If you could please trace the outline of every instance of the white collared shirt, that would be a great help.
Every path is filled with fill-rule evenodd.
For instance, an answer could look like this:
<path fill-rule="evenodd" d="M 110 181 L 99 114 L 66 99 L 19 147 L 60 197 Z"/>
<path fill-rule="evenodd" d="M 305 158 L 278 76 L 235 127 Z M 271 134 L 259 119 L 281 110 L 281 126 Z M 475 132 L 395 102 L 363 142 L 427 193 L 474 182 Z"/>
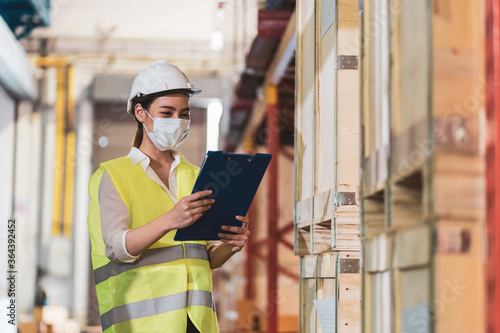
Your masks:
<path fill-rule="evenodd" d="M 130 230 L 130 219 L 129 210 L 119 194 L 107 171 L 105 170 L 102 177 L 99 188 L 99 197 L 102 235 L 105 245 L 105 254 L 111 261 L 131 263 L 135 261 L 139 256 L 133 256 L 129 254 L 126 248 L 125 235 Z M 181 160 L 179 152 L 172 151 L 173 162 L 169 174 L 169 188 L 164 184 L 156 173 L 150 166 L 150 158 L 136 147 L 133 147 L 128 155 L 134 165 L 140 164 L 148 177 L 159 184 L 173 202 L 177 204 L 177 167 Z"/>

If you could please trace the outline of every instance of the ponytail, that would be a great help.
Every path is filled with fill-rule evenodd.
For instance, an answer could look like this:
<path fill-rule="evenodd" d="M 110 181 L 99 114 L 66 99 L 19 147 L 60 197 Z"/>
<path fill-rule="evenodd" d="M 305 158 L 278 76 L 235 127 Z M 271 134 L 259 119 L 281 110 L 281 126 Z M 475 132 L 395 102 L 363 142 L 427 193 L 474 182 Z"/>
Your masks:
<path fill-rule="evenodd" d="M 149 108 L 154 101 L 158 96 L 144 95 L 146 96 L 135 97 L 132 102 L 132 109 L 134 113 L 134 117 L 136 120 L 138 124 L 138 128 L 137 129 L 134 137 L 132 146 L 138 148 L 139 148 L 142 143 L 144 133 L 144 129 L 143 125 L 135 116 L 135 107 L 137 104 L 141 104 L 144 109 L 149 109 Z"/>
<path fill-rule="evenodd" d="M 142 142 L 143 136 L 143 128 L 142 123 L 139 122 L 139 125 L 136 131 L 133 141 L 133 147 L 139 148 Z"/>

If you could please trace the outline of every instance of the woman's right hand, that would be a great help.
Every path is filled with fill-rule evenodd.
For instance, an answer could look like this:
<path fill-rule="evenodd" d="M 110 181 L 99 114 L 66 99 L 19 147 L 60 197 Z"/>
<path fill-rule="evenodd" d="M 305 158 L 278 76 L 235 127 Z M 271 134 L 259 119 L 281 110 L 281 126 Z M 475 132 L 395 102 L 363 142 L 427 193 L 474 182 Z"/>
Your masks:
<path fill-rule="evenodd" d="M 191 225 L 202 216 L 204 212 L 208 211 L 216 200 L 207 198 L 201 199 L 213 193 L 210 189 L 209 190 L 201 191 L 182 198 L 177 203 L 170 211 L 165 214 L 168 218 L 171 229 L 181 229 Z"/>
<path fill-rule="evenodd" d="M 213 192 L 208 190 L 190 195 L 180 199 L 176 205 L 168 212 L 160 216 L 154 220 L 139 227 L 132 229 L 126 233 L 126 247 L 129 254 L 133 256 L 139 255 L 171 230 L 184 228 L 192 224 L 203 215 L 203 213 L 210 209 L 215 199 L 204 198 Z"/>

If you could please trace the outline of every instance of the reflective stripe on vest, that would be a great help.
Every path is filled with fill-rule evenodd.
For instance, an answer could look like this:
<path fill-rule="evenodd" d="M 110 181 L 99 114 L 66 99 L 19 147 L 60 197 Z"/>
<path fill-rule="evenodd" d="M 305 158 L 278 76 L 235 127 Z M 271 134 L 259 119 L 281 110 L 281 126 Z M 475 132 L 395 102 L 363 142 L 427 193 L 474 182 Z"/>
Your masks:
<path fill-rule="evenodd" d="M 101 323 L 103 331 L 115 324 L 126 321 L 160 314 L 184 308 L 188 306 L 203 306 L 211 308 L 215 311 L 215 307 L 212 293 L 208 291 L 198 290 L 189 290 L 186 292 L 182 292 L 162 297 L 126 304 L 112 309 L 101 316 Z"/>
<path fill-rule="evenodd" d="M 104 281 L 113 276 L 115 276 L 132 269 L 145 266 L 154 265 L 170 262 L 177 260 L 184 259 L 184 252 L 181 244 L 178 245 L 160 248 L 151 249 L 144 251 L 136 261 L 132 263 L 122 263 L 110 262 L 107 264 L 94 270 L 94 277 L 96 285 Z M 185 243 L 186 259 L 194 259 L 209 260 L 208 253 L 205 245 Z"/>

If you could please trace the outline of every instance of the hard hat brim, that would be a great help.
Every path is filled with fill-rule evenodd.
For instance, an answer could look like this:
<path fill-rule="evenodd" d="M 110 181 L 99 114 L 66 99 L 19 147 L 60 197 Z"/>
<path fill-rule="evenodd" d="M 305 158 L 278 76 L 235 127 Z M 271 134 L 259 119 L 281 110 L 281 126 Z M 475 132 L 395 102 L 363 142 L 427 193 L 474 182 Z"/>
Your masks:
<path fill-rule="evenodd" d="M 163 91 L 153 93 L 145 95 L 141 95 L 141 97 L 157 97 L 169 95 L 174 94 L 185 94 L 189 96 L 196 95 L 202 92 L 202 90 L 197 88 L 181 88 L 177 89 L 171 89 Z M 127 105 L 127 112 L 132 115 L 133 115 L 132 104 L 133 99 L 137 96 L 129 98 Z"/>

